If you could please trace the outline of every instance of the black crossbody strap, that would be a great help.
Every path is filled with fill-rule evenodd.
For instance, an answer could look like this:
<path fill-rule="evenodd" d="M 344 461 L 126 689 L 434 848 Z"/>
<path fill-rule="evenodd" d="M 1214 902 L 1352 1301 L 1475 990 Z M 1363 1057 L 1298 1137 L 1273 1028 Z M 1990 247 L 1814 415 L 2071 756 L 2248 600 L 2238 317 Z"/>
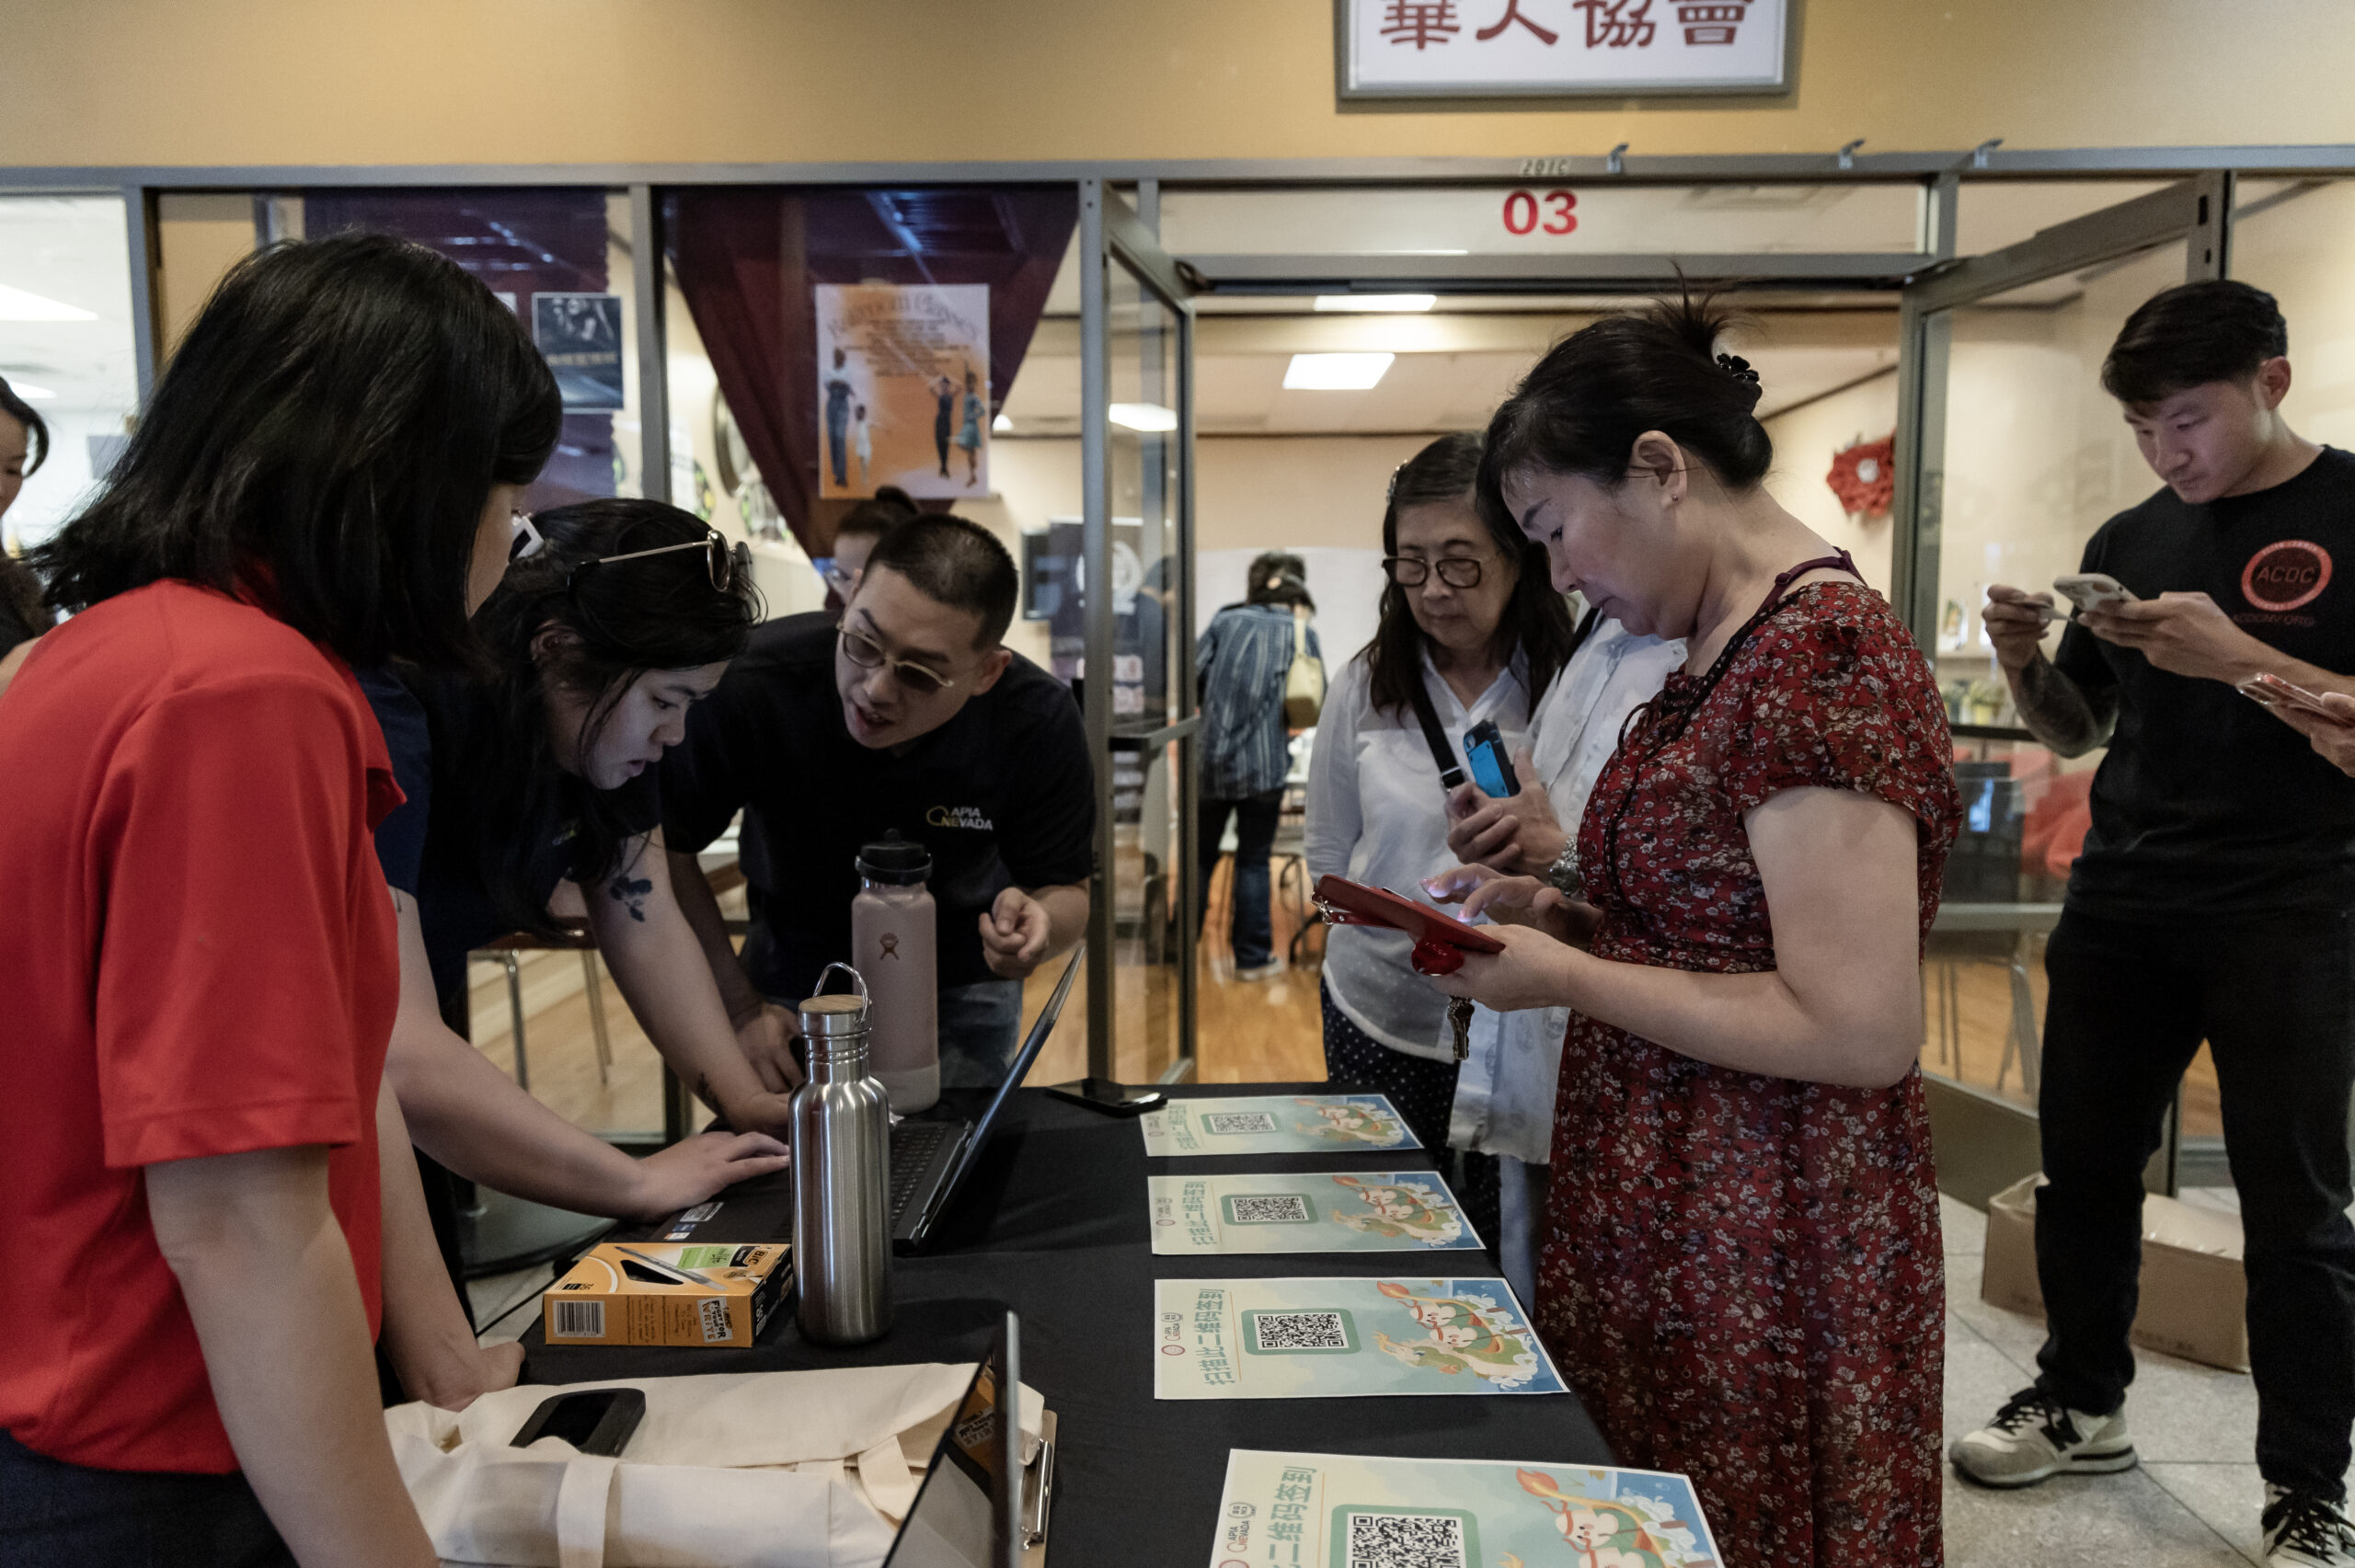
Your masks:
<path fill-rule="evenodd" d="M 1467 782 L 1465 769 L 1453 757 L 1437 716 L 1426 686 L 1418 675 L 1412 689 L 1412 703 L 1422 731 L 1439 770 L 1443 789 L 1449 792 Z"/>

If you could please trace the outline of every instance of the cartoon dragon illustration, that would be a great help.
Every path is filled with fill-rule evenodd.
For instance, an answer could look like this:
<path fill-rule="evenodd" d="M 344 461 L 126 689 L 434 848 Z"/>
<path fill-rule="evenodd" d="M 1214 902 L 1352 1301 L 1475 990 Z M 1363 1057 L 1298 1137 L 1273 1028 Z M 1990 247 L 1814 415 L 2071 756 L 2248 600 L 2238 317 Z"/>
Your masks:
<path fill-rule="evenodd" d="M 1508 1390 L 1530 1379 L 1538 1367 L 1537 1356 L 1523 1336 L 1507 1331 L 1515 1325 L 1488 1299 L 1425 1296 L 1392 1280 L 1376 1282 L 1381 1293 L 1403 1303 L 1425 1333 L 1421 1340 L 1395 1340 L 1380 1331 L 1375 1333 L 1376 1347 L 1405 1364 L 1453 1375 L 1467 1371 Z"/>
<path fill-rule="evenodd" d="M 1403 1131 L 1396 1120 L 1359 1105 L 1324 1102 L 1298 1096 L 1295 1103 L 1310 1107 L 1319 1122 L 1295 1122 L 1296 1129 L 1304 1134 L 1331 1138 L 1344 1141 L 1359 1141 L 1385 1148 L 1400 1142 Z"/>
<path fill-rule="evenodd" d="M 1639 1500 L 1598 1500 L 1563 1493 L 1555 1480 L 1545 1472 L 1516 1469 L 1518 1483 L 1555 1516 L 1555 1526 L 1570 1550 L 1572 1568 L 1717 1568 L 1714 1559 L 1699 1554 L 1691 1527 L 1676 1518 L 1657 1516 L 1667 1510 L 1639 1505 Z M 1508 1553 L 1500 1568 L 1524 1568 L 1520 1560 Z"/>
<path fill-rule="evenodd" d="M 1354 1176 L 1337 1175 L 1334 1182 L 1358 1193 L 1369 1206 L 1369 1211 L 1334 1210 L 1330 1218 L 1349 1229 L 1390 1238 L 1407 1238 L 1432 1245 L 1442 1245 L 1457 1240 L 1463 1233 L 1462 1222 L 1456 1211 L 1428 1188 L 1407 1185 L 1368 1184 Z"/>

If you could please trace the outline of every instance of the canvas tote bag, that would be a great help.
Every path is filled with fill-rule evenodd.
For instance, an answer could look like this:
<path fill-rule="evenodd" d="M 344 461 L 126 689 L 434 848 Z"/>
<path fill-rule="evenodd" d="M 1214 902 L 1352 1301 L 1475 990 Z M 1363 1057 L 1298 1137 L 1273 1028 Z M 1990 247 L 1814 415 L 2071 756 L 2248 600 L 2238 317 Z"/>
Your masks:
<path fill-rule="evenodd" d="M 484 1396 L 461 1413 L 413 1402 L 384 1413 L 397 1467 L 443 1562 L 567 1568 L 878 1568 L 913 1499 L 935 1445 L 973 1374 L 971 1363 L 603 1380 L 555 1387 L 520 1386 Z M 516 1449 L 511 1440 L 544 1400 L 569 1391 L 634 1387 L 646 1394 L 646 1414 L 619 1459 L 583 1455 L 557 1437 Z M 1024 1459 L 1035 1454 L 1043 1403 L 1027 1385 L 1020 1397 Z"/>
<path fill-rule="evenodd" d="M 1322 660 L 1309 654 L 1306 643 L 1306 617 L 1295 610 L 1292 616 L 1294 631 L 1292 658 L 1286 675 L 1284 697 L 1285 724 L 1288 729 L 1306 729 L 1316 725 L 1327 687 Z"/>

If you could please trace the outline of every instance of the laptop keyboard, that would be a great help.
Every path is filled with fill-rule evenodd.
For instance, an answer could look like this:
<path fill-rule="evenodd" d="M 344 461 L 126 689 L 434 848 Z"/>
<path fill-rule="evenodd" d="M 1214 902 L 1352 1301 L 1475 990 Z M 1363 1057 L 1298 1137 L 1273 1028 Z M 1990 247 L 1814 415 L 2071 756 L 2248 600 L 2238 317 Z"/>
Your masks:
<path fill-rule="evenodd" d="M 937 1121 L 902 1121 L 891 1127 L 890 1168 L 890 1213 L 892 1223 L 896 1226 L 940 1144 L 960 1129 L 961 1124 Z"/>

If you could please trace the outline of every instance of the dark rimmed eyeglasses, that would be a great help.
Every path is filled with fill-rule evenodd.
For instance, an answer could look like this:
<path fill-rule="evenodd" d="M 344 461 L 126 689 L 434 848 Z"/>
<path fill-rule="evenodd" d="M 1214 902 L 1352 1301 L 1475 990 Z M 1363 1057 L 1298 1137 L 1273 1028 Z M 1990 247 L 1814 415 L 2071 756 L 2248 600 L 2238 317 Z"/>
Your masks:
<path fill-rule="evenodd" d="M 1442 583 L 1454 589 L 1468 589 L 1480 584 L 1485 557 L 1450 555 L 1432 560 L 1420 557 L 1392 556 L 1384 558 L 1383 567 L 1390 581 L 1402 588 L 1423 587 L 1435 567 Z"/>
<path fill-rule="evenodd" d="M 955 681 L 925 664 L 894 657 L 880 643 L 862 633 L 844 626 L 839 633 L 841 647 L 853 664 L 867 670 L 887 669 L 913 695 L 924 696 L 936 694 L 954 689 Z"/>

